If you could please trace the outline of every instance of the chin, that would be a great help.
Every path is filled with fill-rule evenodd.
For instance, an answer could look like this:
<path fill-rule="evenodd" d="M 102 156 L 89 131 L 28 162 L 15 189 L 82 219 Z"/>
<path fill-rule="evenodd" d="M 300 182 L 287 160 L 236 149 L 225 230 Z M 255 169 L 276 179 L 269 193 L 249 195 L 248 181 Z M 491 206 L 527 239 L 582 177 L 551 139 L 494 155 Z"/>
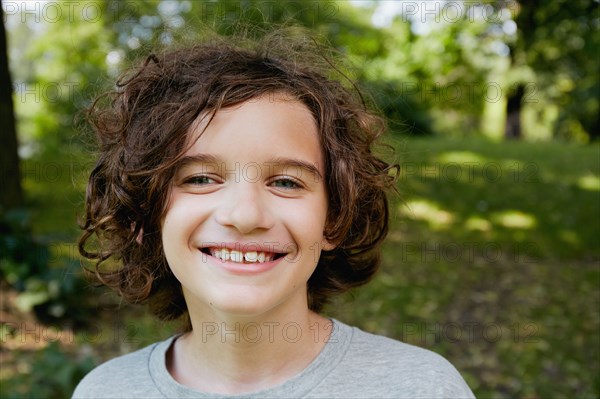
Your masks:
<path fill-rule="evenodd" d="M 254 317 L 259 317 L 267 313 L 277 306 L 281 302 L 272 297 L 266 296 L 262 293 L 252 292 L 256 290 L 238 290 L 234 293 L 221 293 L 223 294 L 211 301 L 211 308 L 225 316 L 245 318 Z"/>

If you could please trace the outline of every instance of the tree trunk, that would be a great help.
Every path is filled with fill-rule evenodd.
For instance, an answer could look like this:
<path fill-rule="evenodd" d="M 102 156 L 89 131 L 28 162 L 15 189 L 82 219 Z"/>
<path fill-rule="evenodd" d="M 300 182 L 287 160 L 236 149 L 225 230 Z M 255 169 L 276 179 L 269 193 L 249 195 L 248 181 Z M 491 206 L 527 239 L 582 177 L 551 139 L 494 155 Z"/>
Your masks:
<path fill-rule="evenodd" d="M 0 212 L 23 205 L 23 194 L 21 184 L 21 179 L 19 166 L 18 147 L 14 114 L 14 108 L 12 94 L 12 82 L 9 69 L 8 60 L 8 50 L 2 5 L 0 0 Z"/>
<path fill-rule="evenodd" d="M 538 0 L 527 0 L 529 1 L 507 2 L 512 7 L 517 7 L 517 12 L 515 17 L 515 21 L 517 25 L 517 42 L 509 45 L 510 50 L 511 68 L 521 67 L 529 64 L 527 53 L 535 39 L 535 31 L 537 27 L 535 16 L 535 12 L 538 5 Z M 507 139 L 522 139 L 522 134 L 521 117 L 522 103 L 525 93 L 525 89 L 524 84 L 520 83 L 512 93 L 510 93 L 507 102 L 505 132 L 504 137 Z"/>
<path fill-rule="evenodd" d="M 522 101 L 525 93 L 524 90 L 524 86 L 519 85 L 515 91 L 508 97 L 506 110 L 505 139 L 522 139 L 521 120 L 520 120 L 522 105 Z"/>

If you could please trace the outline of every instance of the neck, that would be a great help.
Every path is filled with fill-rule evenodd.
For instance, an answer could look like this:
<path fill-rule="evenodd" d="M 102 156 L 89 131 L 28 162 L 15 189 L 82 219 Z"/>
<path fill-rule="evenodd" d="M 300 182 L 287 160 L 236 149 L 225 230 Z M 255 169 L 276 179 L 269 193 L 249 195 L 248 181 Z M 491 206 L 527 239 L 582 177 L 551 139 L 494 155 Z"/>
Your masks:
<path fill-rule="evenodd" d="M 190 313 L 193 330 L 176 340 L 169 357 L 168 366 L 173 377 L 182 384 L 205 392 L 228 394 L 236 394 L 261 390 L 279 384 L 301 372 L 319 354 L 331 332 L 331 322 L 311 311 L 305 306 L 303 312 L 287 312 L 283 309 L 256 317 L 245 317 L 225 315 L 214 312 Z"/>

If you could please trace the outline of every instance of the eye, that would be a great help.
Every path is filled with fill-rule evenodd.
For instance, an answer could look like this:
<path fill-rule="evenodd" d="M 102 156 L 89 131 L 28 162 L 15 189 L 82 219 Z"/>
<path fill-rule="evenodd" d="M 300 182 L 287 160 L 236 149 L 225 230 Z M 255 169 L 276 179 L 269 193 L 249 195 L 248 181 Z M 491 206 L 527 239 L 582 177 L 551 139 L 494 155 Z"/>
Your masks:
<path fill-rule="evenodd" d="M 195 185 L 205 185 L 218 183 L 216 181 L 208 176 L 203 175 L 199 175 L 197 176 L 192 176 L 184 180 L 184 184 Z"/>
<path fill-rule="evenodd" d="M 284 189 L 288 190 L 299 189 L 303 187 L 298 181 L 290 177 L 280 177 L 275 179 L 269 184 L 272 186 L 276 188 Z"/>

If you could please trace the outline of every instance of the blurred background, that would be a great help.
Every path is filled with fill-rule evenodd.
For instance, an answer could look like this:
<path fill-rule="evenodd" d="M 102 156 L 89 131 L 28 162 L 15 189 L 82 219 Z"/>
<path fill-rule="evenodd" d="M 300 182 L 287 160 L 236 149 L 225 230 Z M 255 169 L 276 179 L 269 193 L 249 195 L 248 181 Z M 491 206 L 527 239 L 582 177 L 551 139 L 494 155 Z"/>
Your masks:
<path fill-rule="evenodd" d="M 591 0 L 501 1 L 146 1 L 4 1 L 0 45 L 0 287 L 0 398 L 68 398 L 80 378 L 98 363 L 170 336 L 178 326 L 154 321 L 141 306 L 129 306 L 107 291 L 91 287 L 83 278 L 76 243 L 87 174 L 95 161 L 93 142 L 76 116 L 95 96 L 108 88 L 127 64 L 157 43 L 168 44 L 200 37 L 207 27 L 229 35 L 238 21 L 261 27 L 284 22 L 306 26 L 349 59 L 348 72 L 390 122 L 387 142 L 396 148 L 401 169 L 398 184 L 402 196 L 391 198 L 392 227 L 384 249 L 382 270 L 372 283 L 334 301 L 326 314 L 362 328 L 434 350 L 448 358 L 461 372 L 478 397 L 501 398 L 600 397 L 600 221 L 599 2 Z"/>

